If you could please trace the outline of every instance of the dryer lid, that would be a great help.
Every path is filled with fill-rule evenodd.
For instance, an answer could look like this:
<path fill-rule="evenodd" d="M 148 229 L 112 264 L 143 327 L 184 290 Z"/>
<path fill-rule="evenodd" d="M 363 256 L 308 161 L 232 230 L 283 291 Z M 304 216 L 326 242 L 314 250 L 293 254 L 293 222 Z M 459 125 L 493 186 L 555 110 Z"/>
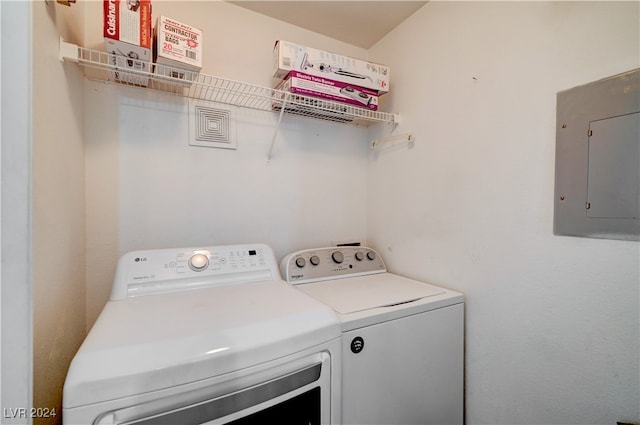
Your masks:
<path fill-rule="evenodd" d="M 389 273 L 371 275 L 298 285 L 298 289 L 303 291 L 320 301 L 330 306 L 340 314 L 348 314 L 383 307 L 390 307 L 446 293 L 444 289 Z"/>
<path fill-rule="evenodd" d="M 140 297 L 108 302 L 71 364 L 64 387 L 64 408 L 71 408 L 168 388 L 230 373 L 281 358 L 340 337 L 340 323 L 332 310 L 298 291 L 283 281 L 240 284 Z"/>

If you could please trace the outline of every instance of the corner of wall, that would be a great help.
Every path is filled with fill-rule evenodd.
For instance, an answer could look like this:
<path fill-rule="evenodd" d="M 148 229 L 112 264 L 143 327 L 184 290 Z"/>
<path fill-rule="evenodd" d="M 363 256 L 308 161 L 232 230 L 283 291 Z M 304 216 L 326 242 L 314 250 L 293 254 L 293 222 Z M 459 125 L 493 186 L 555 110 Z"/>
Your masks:
<path fill-rule="evenodd" d="M 78 43 L 83 42 L 83 1 L 69 7 L 52 2 L 32 2 L 32 62 L 31 66 L 33 90 L 31 98 L 32 112 L 32 195 L 32 258 L 38 259 L 32 263 L 33 341 L 33 407 L 55 409 L 59 414 L 51 418 L 38 418 L 33 421 L 37 424 L 61 424 L 62 390 L 68 367 L 86 334 L 85 219 L 84 100 L 84 80 L 82 72 L 73 64 L 58 61 L 59 38 Z"/>

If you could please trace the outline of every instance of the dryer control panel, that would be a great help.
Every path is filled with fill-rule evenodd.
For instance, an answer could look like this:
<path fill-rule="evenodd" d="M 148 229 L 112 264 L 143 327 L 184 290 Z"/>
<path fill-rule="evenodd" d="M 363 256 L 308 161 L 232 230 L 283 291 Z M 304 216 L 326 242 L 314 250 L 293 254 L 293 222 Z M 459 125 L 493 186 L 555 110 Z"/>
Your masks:
<path fill-rule="evenodd" d="M 323 248 L 309 249 L 295 252 L 287 255 L 280 263 L 280 270 L 283 278 L 288 282 L 294 284 L 306 283 L 387 272 L 381 256 L 374 250 L 366 247 L 325 247 Z"/>
<path fill-rule="evenodd" d="M 233 245 L 150 250 L 129 252 L 120 258 L 110 300 L 122 299 L 128 297 L 153 294 L 240 283 L 281 280 L 275 257 L 271 248 L 263 244 Z"/>

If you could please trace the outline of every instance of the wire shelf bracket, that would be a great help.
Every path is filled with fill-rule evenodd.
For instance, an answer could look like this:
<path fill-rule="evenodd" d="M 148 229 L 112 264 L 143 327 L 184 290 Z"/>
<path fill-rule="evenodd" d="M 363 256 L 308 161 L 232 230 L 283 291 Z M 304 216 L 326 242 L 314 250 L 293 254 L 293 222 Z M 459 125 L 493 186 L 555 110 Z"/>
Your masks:
<path fill-rule="evenodd" d="M 373 140 L 370 145 L 371 149 L 374 150 L 378 149 L 386 145 L 393 145 L 401 143 L 406 143 L 411 144 L 415 142 L 415 136 L 412 132 L 400 134 L 387 136 L 380 139 Z"/>

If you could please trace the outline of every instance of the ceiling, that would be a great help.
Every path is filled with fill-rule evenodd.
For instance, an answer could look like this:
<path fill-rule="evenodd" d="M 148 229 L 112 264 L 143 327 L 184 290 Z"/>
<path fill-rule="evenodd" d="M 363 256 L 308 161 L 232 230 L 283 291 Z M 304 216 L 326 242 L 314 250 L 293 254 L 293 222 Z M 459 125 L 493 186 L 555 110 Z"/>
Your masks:
<path fill-rule="evenodd" d="M 368 49 L 425 4 L 427 1 L 316 1 L 312 0 L 292 1 L 264 1 L 229 1 L 236 5 L 259 13 L 330 37 L 349 44 Z"/>

